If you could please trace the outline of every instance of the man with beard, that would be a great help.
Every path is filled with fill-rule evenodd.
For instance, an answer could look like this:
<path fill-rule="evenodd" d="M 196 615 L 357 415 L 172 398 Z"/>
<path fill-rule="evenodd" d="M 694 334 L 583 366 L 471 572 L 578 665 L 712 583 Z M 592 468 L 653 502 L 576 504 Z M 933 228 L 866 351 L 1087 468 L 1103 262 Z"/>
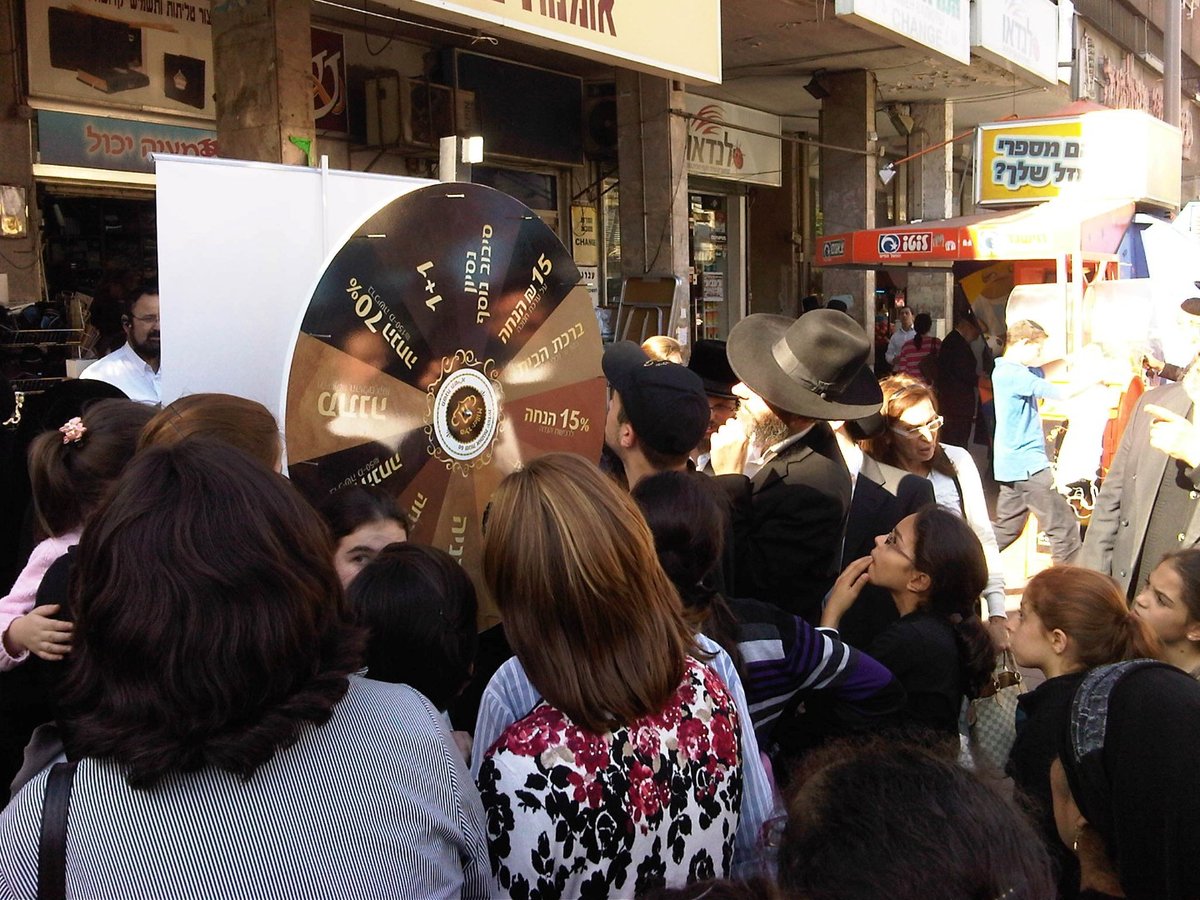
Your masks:
<path fill-rule="evenodd" d="M 828 422 L 836 420 L 855 420 L 880 411 L 883 395 L 867 365 L 871 345 L 867 334 L 850 317 L 833 310 L 815 310 L 796 320 L 762 313 L 745 318 L 731 331 L 727 347 L 730 364 L 741 380 L 733 389 L 740 402 L 739 417 L 726 423 L 712 438 L 712 467 L 733 502 L 736 555 L 735 596 L 761 599 L 814 622 L 819 618 L 821 602 L 838 573 L 846 520 L 852 496 L 851 477 Z M 743 474 L 750 444 L 763 448 L 762 465 L 752 478 Z"/>
<path fill-rule="evenodd" d="M 126 343 L 87 368 L 80 377 L 86 379 L 103 381 L 120 389 L 132 400 L 152 404 L 161 404 L 159 291 L 156 284 L 146 284 L 133 293 L 121 317 L 122 326 L 126 336 Z"/>

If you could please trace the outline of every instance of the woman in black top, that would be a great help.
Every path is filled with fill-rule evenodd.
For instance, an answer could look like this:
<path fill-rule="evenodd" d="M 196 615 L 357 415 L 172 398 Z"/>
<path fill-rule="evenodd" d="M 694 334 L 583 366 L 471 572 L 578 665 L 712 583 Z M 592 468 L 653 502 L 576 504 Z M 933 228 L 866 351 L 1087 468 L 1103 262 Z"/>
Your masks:
<path fill-rule="evenodd" d="M 980 542 L 965 520 L 939 507 L 928 507 L 903 519 L 889 535 L 878 537 L 871 555 L 852 562 L 837 580 L 822 615 L 821 626 L 837 628 L 841 618 L 868 582 L 888 589 L 901 617 L 874 640 L 866 651 L 893 672 L 907 691 L 908 701 L 902 717 L 906 726 L 928 729 L 948 737 L 957 735 L 963 697 L 974 697 L 990 676 L 994 663 L 994 647 L 978 615 L 979 597 L 987 579 L 987 566 Z"/>

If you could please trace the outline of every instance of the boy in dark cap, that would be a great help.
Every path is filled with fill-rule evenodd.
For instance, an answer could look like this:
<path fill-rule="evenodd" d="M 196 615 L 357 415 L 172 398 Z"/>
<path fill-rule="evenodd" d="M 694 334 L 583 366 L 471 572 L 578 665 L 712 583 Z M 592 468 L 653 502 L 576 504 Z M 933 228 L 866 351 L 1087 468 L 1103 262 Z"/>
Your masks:
<path fill-rule="evenodd" d="M 690 454 L 700 442 L 709 423 L 710 413 L 701 377 L 679 364 L 651 359 L 635 343 L 624 341 L 607 346 L 601 365 L 610 387 L 610 397 L 605 429 L 605 444 L 623 463 L 630 488 L 646 476 L 664 471 L 686 471 Z"/>

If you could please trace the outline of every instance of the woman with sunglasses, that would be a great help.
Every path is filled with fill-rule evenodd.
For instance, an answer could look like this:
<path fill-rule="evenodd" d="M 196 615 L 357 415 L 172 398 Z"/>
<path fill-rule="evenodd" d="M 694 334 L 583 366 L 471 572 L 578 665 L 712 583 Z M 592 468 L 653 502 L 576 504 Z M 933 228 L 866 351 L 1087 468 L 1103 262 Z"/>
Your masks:
<path fill-rule="evenodd" d="M 1004 574 L 978 470 L 969 452 L 964 448 L 940 443 L 938 437 L 945 420 L 938 413 L 934 391 L 921 381 L 908 375 L 893 375 L 880 382 L 884 397 L 882 412 L 886 423 L 881 432 L 862 443 L 864 452 L 879 462 L 895 466 L 930 480 L 938 504 L 965 519 L 982 545 L 987 562 L 987 580 L 983 590 L 993 642 L 1001 649 L 1007 646 Z"/>
<path fill-rule="evenodd" d="M 977 614 L 978 598 L 987 577 L 986 559 L 978 538 L 962 518 L 939 506 L 930 506 L 902 520 L 890 534 L 878 537 L 872 554 L 850 563 L 835 583 L 822 614 L 820 626 L 837 629 L 845 612 L 853 605 L 867 582 L 889 591 L 901 617 L 879 634 L 865 650 L 894 674 L 908 693 L 901 723 L 908 729 L 922 729 L 956 741 L 963 698 L 974 698 L 991 676 L 995 659 L 990 638 Z"/>

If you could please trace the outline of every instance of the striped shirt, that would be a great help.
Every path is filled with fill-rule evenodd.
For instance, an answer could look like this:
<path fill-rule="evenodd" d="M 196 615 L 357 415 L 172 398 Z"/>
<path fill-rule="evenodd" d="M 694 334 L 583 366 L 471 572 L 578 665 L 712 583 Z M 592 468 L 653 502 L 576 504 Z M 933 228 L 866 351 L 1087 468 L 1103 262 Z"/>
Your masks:
<path fill-rule="evenodd" d="M 704 635 L 696 635 L 699 648 L 716 655 L 708 663 L 717 673 L 733 697 L 739 716 L 744 785 L 734 860 L 734 877 L 747 877 L 756 873 L 759 866 L 758 841 L 763 826 L 773 813 L 773 787 L 763 764 L 741 680 L 728 654 Z M 513 657 L 500 667 L 489 682 L 481 700 L 474 738 L 472 761 L 472 771 L 477 777 L 485 755 L 509 725 L 525 717 L 543 698 L 530 682 L 519 660 Z"/>
<path fill-rule="evenodd" d="M 749 599 L 730 599 L 728 603 L 739 624 L 737 638 L 745 675 L 744 686 L 759 745 L 771 748 L 774 726 L 798 695 L 803 699 L 818 691 L 823 691 L 841 725 L 861 728 L 890 721 L 904 706 L 904 690 L 889 670 L 876 660 L 842 642 L 835 630 L 817 628 L 771 604 Z"/>
<path fill-rule="evenodd" d="M 71 898 L 153 897 L 287 898 L 488 897 L 492 888 L 484 815 L 478 792 L 430 703 L 412 688 L 351 677 L 347 692 L 324 725 L 303 727 L 296 743 L 275 753 L 247 782 L 216 767 L 170 775 L 149 791 L 129 788 L 113 760 L 84 759 L 77 769 L 70 802 L 66 847 L 66 889 Z M 46 771 L 27 784 L 0 817 L 0 898 L 34 898 L 37 893 L 37 853 Z"/>

